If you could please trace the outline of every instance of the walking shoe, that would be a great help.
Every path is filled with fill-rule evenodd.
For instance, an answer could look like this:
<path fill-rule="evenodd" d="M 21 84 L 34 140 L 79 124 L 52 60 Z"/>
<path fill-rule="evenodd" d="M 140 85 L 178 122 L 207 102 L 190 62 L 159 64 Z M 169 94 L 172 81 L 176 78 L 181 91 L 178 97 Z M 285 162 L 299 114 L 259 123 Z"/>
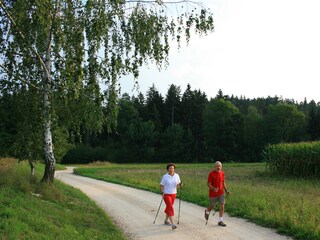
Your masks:
<path fill-rule="evenodd" d="M 210 212 L 209 212 L 206 210 L 205 209 L 204 217 L 207 221 L 208 220 Z"/>
<path fill-rule="evenodd" d="M 172 230 L 176 229 L 178 227 L 174 224 L 172 224 Z"/>
<path fill-rule="evenodd" d="M 165 220 L 164 223 L 166 225 L 171 225 L 169 221 L 167 220 Z"/>
<path fill-rule="evenodd" d="M 221 221 L 217 223 L 219 224 L 217 225 L 224 227 L 227 225 L 222 221 Z"/>

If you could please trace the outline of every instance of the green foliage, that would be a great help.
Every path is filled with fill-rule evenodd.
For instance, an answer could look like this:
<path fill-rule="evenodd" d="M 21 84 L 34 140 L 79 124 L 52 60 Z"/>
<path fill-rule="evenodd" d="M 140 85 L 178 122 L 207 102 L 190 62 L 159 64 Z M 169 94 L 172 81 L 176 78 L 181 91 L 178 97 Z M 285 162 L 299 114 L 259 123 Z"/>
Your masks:
<path fill-rule="evenodd" d="M 208 102 L 205 94 L 196 90 L 192 90 L 190 84 L 181 96 L 179 88 L 171 84 L 164 99 L 153 85 L 147 93 L 145 97 L 141 92 L 137 97 L 124 94 L 119 102 L 118 128 L 111 134 L 107 134 L 107 130 L 96 134 L 89 134 L 84 128 L 81 138 L 86 140 L 84 143 L 94 147 L 100 146 L 106 149 L 108 161 L 115 162 L 162 162 L 168 159 L 178 162 L 202 162 L 218 158 L 236 162 L 242 161 L 251 162 L 262 162 L 261 153 L 264 147 L 272 141 L 281 142 L 287 141 L 292 142 L 297 141 L 299 137 L 306 138 L 307 134 L 305 126 L 294 123 L 295 122 L 303 124 L 306 117 L 304 112 L 308 113 L 308 106 L 312 107 L 314 103 L 299 105 L 294 105 L 278 98 L 255 99 L 235 98 L 230 98 L 220 91 L 216 97 Z M 139 130 L 141 124 L 151 120 L 152 124 L 159 127 L 153 130 L 153 135 L 149 143 L 144 142 L 139 150 L 139 136 L 149 132 Z M 286 129 L 281 133 L 271 134 L 273 128 Z M 176 127 L 172 128 L 173 124 L 182 126 L 182 132 Z M 134 132 L 138 134 L 135 139 L 130 134 Z M 150 133 L 145 136 L 150 138 Z M 299 110 L 303 107 L 305 111 Z"/>
<path fill-rule="evenodd" d="M 280 144 L 276 144 L 267 146 L 264 151 L 263 154 L 264 161 L 266 161 L 270 170 L 275 173 L 288 176 L 301 177 L 305 178 L 320 177 L 320 142 L 300 142 L 302 143 Z"/>
<path fill-rule="evenodd" d="M 230 161 L 241 161 L 254 162 L 261 161 L 261 150 L 268 144 L 274 142 L 294 142 L 300 139 L 316 139 L 318 135 L 315 130 L 310 134 L 311 129 L 316 129 L 316 111 L 320 111 L 314 102 L 299 104 L 287 103 L 283 100 L 269 98 L 256 100 L 231 98 L 219 92 L 216 98 L 208 102 L 204 93 L 191 89 L 190 84 L 181 97 L 179 87 L 173 85 L 168 89 L 168 93 L 164 99 L 154 86 L 147 93 L 146 99 L 141 92 L 137 97 L 126 94 L 119 100 L 119 113 L 116 121 L 118 125 L 114 133 L 109 133 L 108 127 L 104 123 L 108 121 L 107 106 L 103 107 L 93 99 L 88 100 L 83 93 L 75 100 L 64 101 L 59 94 L 55 92 L 53 103 L 56 107 L 53 116 L 54 151 L 59 162 L 69 149 L 77 144 L 90 146 L 97 150 L 89 151 L 91 155 L 81 154 L 77 157 L 72 157 L 73 164 L 78 159 L 82 162 L 102 161 L 121 162 L 162 162 L 166 159 L 174 159 L 179 162 L 200 162 L 216 158 L 218 152 L 220 157 Z M 0 98 L 0 129 L 0 156 L 15 156 L 24 159 L 31 155 L 35 159 L 43 159 L 42 146 L 42 131 L 37 124 L 43 120 L 37 116 L 41 104 L 32 103 L 41 96 L 25 92 L 12 95 L 4 93 Z M 172 123 L 182 126 L 184 132 L 178 134 L 176 140 L 173 134 Z M 138 129 L 150 120 L 156 128 L 142 131 Z M 145 142 L 140 152 L 139 143 L 142 134 L 146 134 L 151 142 Z M 219 102 L 222 108 L 212 107 Z M 139 136 L 134 137 L 128 135 L 136 132 Z M 24 99 L 29 99 L 23 105 Z M 308 112 L 310 117 L 307 124 Z M 176 153 L 183 151 L 183 155 Z M 179 140 L 182 133 L 184 137 Z M 178 146 L 173 149 L 173 145 Z"/>
<path fill-rule="evenodd" d="M 202 162 L 214 158 L 224 159 L 230 161 L 259 161 L 261 148 L 269 143 L 294 142 L 305 140 L 316 140 L 320 138 L 319 105 L 314 102 L 298 104 L 291 100 L 274 97 L 251 99 L 241 98 L 225 95 L 220 90 L 215 98 L 209 104 L 205 94 L 199 90 L 191 90 L 190 84 L 181 96 L 180 87 L 171 85 L 165 100 L 153 85 L 144 98 L 143 93 L 134 99 L 119 100 L 119 91 L 118 80 L 122 75 L 131 74 L 137 79 L 140 66 L 153 62 L 160 68 L 167 66 L 172 40 L 177 41 L 179 48 L 183 37 L 188 42 L 193 32 L 200 35 L 209 33 L 214 29 L 212 14 L 205 9 L 185 7 L 189 1 L 183 1 L 175 4 L 175 12 L 170 16 L 169 6 L 162 2 L 126 1 L 82 1 L 76 0 L 16 1 L 2 0 L 0 8 L 0 69 L 0 155 L 32 159 L 41 159 L 51 154 L 43 154 L 43 143 L 44 125 L 53 133 L 53 143 L 58 162 L 73 145 L 78 143 L 107 148 L 107 158 L 117 162 L 158 161 L 168 158 L 175 158 L 176 152 L 169 151 L 170 146 L 165 144 L 165 137 L 173 139 L 171 125 L 176 124 L 183 126 L 184 143 L 178 143 L 178 138 L 174 140 L 177 145 L 184 148 L 184 155 L 177 161 Z M 221 108 L 212 106 L 214 101 L 225 101 Z M 80 160 L 85 162 L 104 159 L 103 157 L 89 156 L 93 159 Z M 141 137 L 146 138 L 149 142 L 142 142 Z"/>
<path fill-rule="evenodd" d="M 269 143 L 276 143 L 281 141 L 285 142 L 296 141 L 300 141 L 304 140 L 306 129 L 306 117 L 303 113 L 299 111 L 295 105 L 284 103 L 279 103 L 281 104 L 273 105 L 269 106 L 267 113 L 265 117 L 266 133 Z"/>
<path fill-rule="evenodd" d="M 308 117 L 307 133 L 310 135 L 310 139 L 313 141 L 319 139 L 320 139 L 320 110 L 319 106 L 317 107 L 314 101 L 311 101 L 310 104 L 310 108 L 309 112 L 306 113 Z"/>
<path fill-rule="evenodd" d="M 63 165 L 64 164 L 85 163 L 89 163 L 97 161 L 109 161 L 109 152 L 107 148 L 100 148 L 102 147 L 93 148 L 89 146 L 83 145 L 78 144 L 73 148 L 68 151 L 64 156 L 62 160 Z"/>
<path fill-rule="evenodd" d="M 205 138 L 207 143 L 208 151 L 208 155 L 212 158 L 216 160 L 222 161 L 229 160 L 237 160 L 241 156 L 236 156 L 235 154 L 240 152 L 242 132 L 243 124 L 242 116 L 239 111 L 232 103 L 222 98 L 220 99 L 212 99 L 206 107 L 204 120 L 205 130 Z"/>
<path fill-rule="evenodd" d="M 320 236 L 319 222 L 320 210 L 320 182 L 314 179 L 308 180 L 285 178 L 267 171 L 265 163 L 239 163 L 235 164 L 227 163 L 223 163 L 223 169 L 226 175 L 226 182 L 231 195 L 227 197 L 225 206 L 226 212 L 232 216 L 242 217 L 263 226 L 274 228 L 279 232 L 293 237 L 298 240 L 318 240 Z M 122 184 L 159 193 L 159 185 L 162 175 L 166 173 L 165 164 L 109 164 L 102 167 L 98 167 L 75 169 L 76 173 L 83 175 L 108 181 Z M 176 171 L 180 176 L 184 184 L 183 186 L 182 199 L 199 205 L 205 207 L 208 205 L 208 189 L 206 183 L 208 174 L 213 168 L 213 163 L 209 164 L 177 164 Z"/>
<path fill-rule="evenodd" d="M 55 157 L 58 163 L 60 163 L 61 162 L 63 157 L 65 156 L 68 151 L 74 147 L 74 145 L 68 142 L 68 137 L 67 131 L 62 129 L 63 128 L 56 128 L 58 129 L 54 129 L 55 138 L 54 145 L 54 149 Z"/>
<path fill-rule="evenodd" d="M 161 145 L 163 146 L 161 149 L 161 158 L 162 156 L 161 162 L 180 162 L 185 159 L 184 154 L 185 156 L 185 134 L 183 128 L 180 124 L 173 124 L 173 125 L 167 128 L 166 130 L 162 135 L 161 141 Z"/>
<path fill-rule="evenodd" d="M 243 145 L 244 150 L 243 150 L 245 155 L 247 156 L 248 161 L 257 162 L 260 158 L 261 151 L 263 148 L 265 143 L 264 132 L 263 118 L 262 114 L 260 114 L 255 106 L 249 106 L 248 109 L 248 113 L 244 116 L 243 121 L 243 139 L 244 147 Z"/>
<path fill-rule="evenodd" d="M 185 130 L 188 136 L 188 140 L 191 141 L 189 145 L 186 145 L 186 149 L 190 153 L 188 157 L 190 162 L 201 162 L 205 161 L 205 152 L 204 133 L 203 116 L 203 112 L 206 106 L 207 102 L 207 98 L 205 93 L 198 90 L 191 90 L 190 84 L 188 84 L 186 89 L 182 96 L 181 103 L 181 123 Z"/>
<path fill-rule="evenodd" d="M 117 133 L 121 135 L 126 133 L 127 132 L 130 125 L 132 123 L 137 119 L 139 118 L 139 116 L 138 109 L 135 107 L 133 102 L 127 99 L 121 99 L 119 102 L 119 111 L 118 120 Z"/>
<path fill-rule="evenodd" d="M 178 123 L 181 122 L 181 91 L 180 87 L 171 84 L 167 92 L 164 104 L 164 117 L 163 115 L 164 121 L 164 125 L 167 127 L 173 125 L 174 123 Z"/>
<path fill-rule="evenodd" d="M 128 130 L 123 140 L 124 142 L 124 148 L 121 149 L 125 155 L 120 155 L 125 162 L 151 162 L 153 157 L 155 153 L 154 147 L 155 135 L 155 128 L 153 122 L 149 121 L 143 122 L 138 119 L 129 125 Z"/>
<path fill-rule="evenodd" d="M 15 104 L 20 108 L 27 110 L 23 104 L 27 103 L 39 111 L 29 115 L 35 119 L 25 118 L 25 122 L 17 120 L 17 125 L 22 123 L 25 128 L 18 129 L 22 134 L 11 137 L 7 132 L 0 138 L 7 140 L 15 141 L 18 145 L 13 148 L 15 156 L 32 159 L 38 158 L 38 153 L 30 150 L 45 149 L 44 155 L 47 168 L 53 171 L 46 171 L 43 180 L 53 180 L 55 159 L 52 150 L 53 142 L 59 143 L 61 140 L 52 139 L 53 125 L 59 126 L 60 133 L 66 129 L 69 129 L 69 142 L 74 136 L 79 138 L 81 129 L 85 129 L 86 135 L 93 133 L 101 133 L 103 128 L 109 132 L 117 126 L 118 104 L 118 80 L 122 75 L 131 74 L 137 79 L 139 72 L 139 68 L 150 61 L 155 62 L 160 69 L 168 63 L 169 49 L 169 41 L 176 38 L 179 44 L 183 32 L 188 43 L 190 36 L 190 30 L 194 29 L 196 34 L 206 34 L 214 30 L 212 14 L 205 9 L 194 9 L 184 8 L 182 13 L 173 14 L 169 16 L 170 11 L 166 11 L 166 4 L 160 4 L 141 1 L 105 1 L 55 0 L 37 1 L 31 0 L 19 1 L 1 0 L 0 5 L 0 56 L 1 62 L 0 87 L 1 91 L 0 95 L 5 94 L 12 95 L 23 92 L 31 100 Z M 42 144 L 36 141 L 39 134 L 45 135 Z M 150 157 L 154 149 L 149 148 L 146 155 Z M 186 5 L 189 1 L 183 1 L 174 5 Z M 25 146 L 29 148 L 25 151 L 21 148 Z M 105 87 L 102 91 L 101 82 Z M 42 107 L 37 108 L 39 102 Z M 65 152 L 65 148 L 58 153 Z M 42 100 L 37 99 L 40 95 Z"/>
<path fill-rule="evenodd" d="M 42 106 L 39 102 L 40 97 L 39 92 L 35 91 L 31 94 L 25 89 L 23 91 L 13 94 L 8 94 L 4 93 L 0 99 L 1 104 L 0 113 L 0 129 L 1 127 L 0 141 L 1 145 L 0 150 L 0 155 L 5 156 L 11 156 L 23 159 L 43 159 L 43 149 L 41 148 L 42 144 L 43 129 L 39 128 L 39 124 L 43 124 L 43 120 L 41 112 Z"/>
<path fill-rule="evenodd" d="M 163 129 L 162 122 L 163 124 L 164 110 L 164 103 L 162 95 L 159 92 L 155 87 L 154 84 L 147 92 L 146 107 L 147 113 L 146 120 L 150 120 L 154 123 L 155 129 L 156 131 L 161 132 Z"/>

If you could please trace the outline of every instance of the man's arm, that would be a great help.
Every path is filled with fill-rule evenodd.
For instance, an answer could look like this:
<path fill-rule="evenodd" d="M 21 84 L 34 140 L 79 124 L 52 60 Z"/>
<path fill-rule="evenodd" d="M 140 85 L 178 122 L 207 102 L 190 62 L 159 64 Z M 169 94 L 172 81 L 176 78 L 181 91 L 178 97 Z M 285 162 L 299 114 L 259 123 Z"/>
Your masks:
<path fill-rule="evenodd" d="M 219 191 L 218 190 L 218 188 L 213 187 L 209 181 L 207 184 L 209 188 L 210 189 L 215 192 Z"/>
<path fill-rule="evenodd" d="M 223 183 L 223 187 L 225 191 L 227 194 L 228 196 L 230 193 L 227 188 L 225 180 Z"/>

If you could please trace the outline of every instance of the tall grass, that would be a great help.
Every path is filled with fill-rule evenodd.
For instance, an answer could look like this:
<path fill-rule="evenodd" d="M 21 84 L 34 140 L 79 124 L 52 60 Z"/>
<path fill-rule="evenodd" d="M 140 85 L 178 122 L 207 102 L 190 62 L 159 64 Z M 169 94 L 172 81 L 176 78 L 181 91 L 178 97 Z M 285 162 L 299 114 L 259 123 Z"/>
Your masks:
<path fill-rule="evenodd" d="M 36 164 L 36 176 L 30 176 L 30 169 L 27 163 L 8 158 L 4 159 L 0 159 L 0 239 L 31 239 L 35 240 L 52 239 L 100 239 L 121 240 L 126 239 L 121 231 L 116 228 L 112 222 L 96 204 L 89 199 L 80 191 L 65 185 L 58 181 L 55 181 L 54 186 L 39 183 L 43 172 L 43 166 Z"/>
<path fill-rule="evenodd" d="M 230 164 L 226 163 L 222 165 L 226 175 L 226 180 L 228 188 L 232 193 L 227 199 L 226 210 L 230 215 L 248 219 L 263 226 L 275 228 L 278 232 L 293 236 L 297 239 L 312 240 L 320 240 L 320 181 L 315 179 L 311 180 L 301 179 L 290 179 L 267 172 L 265 163 L 237 164 Z M 165 164 L 109 164 L 104 166 L 75 169 L 76 173 L 99 179 L 135 187 L 159 193 L 159 184 L 161 177 L 166 171 Z M 176 170 L 184 183 L 182 192 L 182 199 L 206 207 L 208 203 L 208 189 L 206 185 L 207 177 L 208 173 L 212 170 L 214 164 L 178 164 Z"/>
<path fill-rule="evenodd" d="M 280 144 L 270 145 L 265 148 L 263 155 L 264 161 L 266 161 L 270 170 L 275 173 L 288 176 L 303 177 L 315 177 L 320 178 L 320 142 L 318 141 L 316 142 L 287 143 Z"/>

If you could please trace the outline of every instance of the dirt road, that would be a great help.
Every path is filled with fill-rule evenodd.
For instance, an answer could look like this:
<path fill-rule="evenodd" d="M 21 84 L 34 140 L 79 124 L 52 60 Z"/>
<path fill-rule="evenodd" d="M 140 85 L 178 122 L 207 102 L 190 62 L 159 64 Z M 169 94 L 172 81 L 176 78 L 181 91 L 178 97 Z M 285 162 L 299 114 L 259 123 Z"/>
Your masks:
<path fill-rule="evenodd" d="M 153 224 L 161 199 L 162 195 L 101 181 L 75 175 L 72 172 L 73 168 L 68 168 L 68 170 L 56 172 L 56 178 L 67 184 L 79 189 L 92 199 L 113 219 L 117 226 L 123 230 L 129 239 L 138 240 L 161 240 L 165 239 L 176 240 L 278 240 L 291 239 L 277 234 L 273 230 L 257 226 L 242 219 L 230 217 L 227 215 L 224 216 L 224 222 L 227 223 L 227 227 L 221 227 L 217 225 L 218 216 L 211 217 L 207 225 L 205 225 L 205 220 L 203 216 L 204 208 L 199 206 L 182 201 L 181 206 L 180 224 L 177 229 L 171 231 L 171 227 L 163 224 L 164 216 L 164 202 L 161 207 L 155 224 Z M 176 214 L 176 218 L 178 212 L 179 200 L 177 199 L 175 204 Z"/>

